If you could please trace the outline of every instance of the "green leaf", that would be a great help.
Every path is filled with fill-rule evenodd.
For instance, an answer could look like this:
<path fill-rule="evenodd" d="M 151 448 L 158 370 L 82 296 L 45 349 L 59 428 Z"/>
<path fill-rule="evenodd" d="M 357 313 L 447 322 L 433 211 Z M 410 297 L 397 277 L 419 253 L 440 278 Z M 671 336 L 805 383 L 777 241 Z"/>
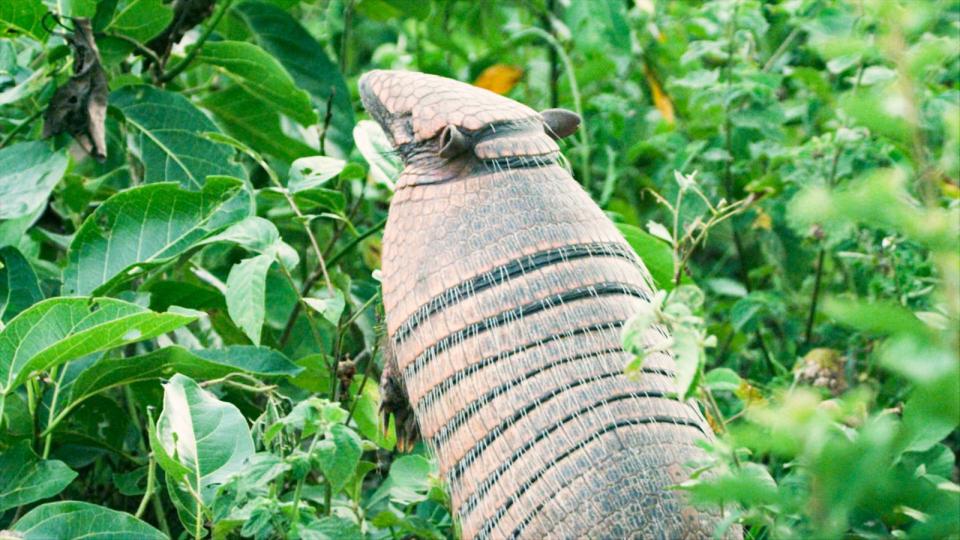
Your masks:
<path fill-rule="evenodd" d="M 318 187 L 340 174 L 346 165 L 345 161 L 339 159 L 322 156 L 313 156 L 298 159 L 292 163 L 290 170 L 290 177 L 288 183 L 288 189 L 294 193 Z"/>
<path fill-rule="evenodd" d="M 403 168 L 402 162 L 393 150 L 392 144 L 378 123 L 370 120 L 360 120 L 353 131 L 353 138 L 358 149 L 370 167 L 370 173 L 376 181 L 387 186 L 392 189 Z"/>
<path fill-rule="evenodd" d="M 720 367 L 711 370 L 705 374 L 704 381 L 704 385 L 713 391 L 728 391 L 733 392 L 737 391 L 740 387 L 742 380 L 738 374 L 730 368 Z"/>
<path fill-rule="evenodd" d="M 240 17 L 253 33 L 253 37 L 263 49 L 277 59 L 291 76 L 298 86 L 310 94 L 315 108 L 324 116 L 327 111 L 327 104 L 332 98 L 331 123 L 326 135 L 328 140 L 338 147 L 342 156 L 348 155 L 353 145 L 351 133 L 354 125 L 354 114 L 349 91 L 337 66 L 330 61 L 322 45 L 315 40 L 308 31 L 288 13 L 275 5 L 258 1 L 247 1 L 232 7 L 232 12 Z"/>
<path fill-rule="evenodd" d="M 884 335 L 911 334 L 920 337 L 926 336 L 930 330 L 910 311 L 898 304 L 887 302 L 867 302 L 834 298 L 827 298 L 824 304 L 824 311 L 830 316 L 844 324 L 861 331 Z"/>
<path fill-rule="evenodd" d="M 325 477 L 330 484 L 334 494 L 339 493 L 354 474 L 359 463 L 362 452 L 360 439 L 354 431 L 341 424 L 333 424 L 327 434 L 327 437 L 318 443 L 316 450 L 318 464 Z"/>
<path fill-rule="evenodd" d="M 299 527 L 300 537 L 305 539 L 311 538 L 338 540 L 361 540 L 365 537 L 357 524 L 341 517 L 335 516 L 328 516 L 315 521 L 304 527 Z M 311 534 L 303 534 L 308 531 Z"/>
<path fill-rule="evenodd" d="M 27 308 L 44 299 L 37 277 L 29 263 L 17 249 L 11 246 L 0 248 L 0 321 L 5 323 Z"/>
<path fill-rule="evenodd" d="M 430 485 L 430 475 L 436 472 L 435 466 L 429 459 L 420 455 L 408 455 L 396 459 L 391 465 L 387 480 L 380 486 L 371 498 L 370 505 L 380 500 L 387 498 L 400 505 L 408 505 L 426 500 Z"/>
<path fill-rule="evenodd" d="M 282 131 L 278 112 L 264 105 L 240 86 L 232 86 L 223 90 L 210 93 L 199 104 L 212 112 L 227 133 L 244 142 L 256 151 L 274 156 L 286 162 L 291 162 L 298 158 L 315 154 L 318 151 L 300 140 L 292 138 Z"/>
<path fill-rule="evenodd" d="M 121 358 L 104 357 L 85 369 L 69 387 L 69 398 L 67 403 L 74 404 L 103 391 L 140 381 L 170 377 L 177 373 L 196 379 L 217 379 L 233 373 L 242 372 L 265 376 L 295 376 L 303 370 L 278 351 L 263 347 L 237 345 L 219 349 L 208 349 L 191 351 L 178 346 L 170 346 L 144 355 Z"/>
<path fill-rule="evenodd" d="M 618 224 L 617 226 L 621 233 L 646 266 L 656 286 L 661 289 L 669 291 L 674 288 L 673 277 L 674 272 L 673 251 L 668 244 L 635 226 L 624 224 Z"/>
<path fill-rule="evenodd" d="M 124 115 L 131 137 L 131 147 L 144 166 L 143 180 L 148 183 L 170 181 L 180 182 L 182 186 L 192 189 L 201 189 L 206 177 L 218 175 L 246 178 L 245 170 L 233 160 L 235 151 L 227 145 L 209 140 L 203 133 L 219 131 L 212 121 L 182 95 L 157 89 L 151 86 L 137 85 L 123 87 L 110 94 L 109 103 Z"/>
<path fill-rule="evenodd" d="M 328 290 L 330 289 L 324 289 L 318 293 L 323 298 L 304 298 L 304 302 L 324 317 L 327 321 L 336 326 L 339 322 L 341 316 L 345 307 L 345 300 L 343 292 L 338 289 Z"/>
<path fill-rule="evenodd" d="M 233 41 L 209 42 L 204 45 L 197 59 L 213 66 L 262 102 L 261 106 L 265 105 L 282 113 L 306 127 L 318 124 L 318 118 L 312 107 L 309 95 L 298 87 L 282 65 L 272 56 L 258 46 L 251 43 Z"/>
<path fill-rule="evenodd" d="M 293 268 L 299 264 L 299 255 L 293 248 L 283 242 L 275 225 L 269 220 L 256 216 L 251 216 L 231 226 L 219 234 L 204 241 L 204 243 L 223 242 L 231 242 L 252 251 L 264 254 L 277 253 L 287 268 Z"/>
<path fill-rule="evenodd" d="M 8 0 L 0 3 L 0 37 L 7 38 L 14 38 L 20 35 L 27 35 L 39 41 L 44 41 L 47 35 L 42 24 L 42 19 L 47 10 L 41 0 Z"/>
<path fill-rule="evenodd" d="M 127 36 L 140 43 L 146 43 L 163 31 L 173 19 L 173 10 L 161 0 L 128 0 L 117 12 L 107 27 L 107 31 Z"/>
<path fill-rule="evenodd" d="M 46 142 L 34 141 L 11 145 L 0 150 L 0 202 L 0 221 L 13 220 L 36 212 L 44 207 L 54 187 L 60 182 L 67 167 L 68 159 L 64 151 L 52 151 Z"/>
<path fill-rule="evenodd" d="M 146 185 L 119 192 L 100 205 L 84 222 L 72 240 L 68 253 L 68 262 L 63 275 L 63 295 L 76 295 L 109 289 L 134 277 L 141 272 L 178 257 L 205 238 L 244 217 L 248 210 L 247 198 L 241 182 L 235 179 L 213 178 L 199 192 L 187 191 L 172 183 Z"/>
<path fill-rule="evenodd" d="M 166 452 L 189 471 L 186 480 L 195 492 L 199 493 L 207 506 L 211 503 L 217 487 L 235 474 L 243 472 L 248 462 L 254 455 L 254 444 L 245 418 L 236 406 L 219 400 L 212 394 L 204 390 L 193 380 L 177 373 L 164 387 L 163 411 L 157 421 L 156 430 L 157 438 Z"/>
<path fill-rule="evenodd" d="M 265 314 L 266 275 L 275 258 L 274 254 L 266 253 L 243 260 L 232 267 L 228 276 L 226 297 L 228 312 L 231 318 L 244 332 L 254 344 L 259 345 Z"/>
<path fill-rule="evenodd" d="M 30 373 L 51 368 L 75 358 L 155 337 L 193 321 L 195 317 L 173 313 L 157 313 L 134 304 L 110 298 L 60 297 L 43 301 L 26 310 L 13 319 L 0 334 L 0 394 L 6 394 L 26 380 Z"/>
<path fill-rule="evenodd" d="M 22 441 L 0 454 L 0 512 L 51 497 L 62 492 L 78 475 L 61 461 L 40 459 L 32 450 L 29 441 Z"/>
<path fill-rule="evenodd" d="M 11 530 L 21 535 L 22 540 L 78 539 L 91 540 L 110 540 L 122 538 L 135 538 L 139 540 L 167 540 L 166 536 L 146 523 L 126 513 L 84 502 L 65 501 L 45 504 L 33 509 L 17 521 Z"/>

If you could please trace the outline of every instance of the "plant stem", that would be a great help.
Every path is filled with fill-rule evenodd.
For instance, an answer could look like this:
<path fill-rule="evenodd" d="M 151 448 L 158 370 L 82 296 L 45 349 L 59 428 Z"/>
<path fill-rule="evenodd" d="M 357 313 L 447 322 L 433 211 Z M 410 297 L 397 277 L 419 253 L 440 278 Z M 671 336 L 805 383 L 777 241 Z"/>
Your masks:
<path fill-rule="evenodd" d="M 528 35 L 536 36 L 547 42 L 556 52 L 563 64 L 567 74 L 576 114 L 583 120 L 584 116 L 581 97 L 572 61 L 569 56 L 554 36 L 540 28 L 530 27 L 513 35 L 510 41 L 516 41 Z M 589 190 L 591 183 L 590 152 L 589 130 L 584 125 L 578 132 L 580 145 L 582 185 Z"/>
<path fill-rule="evenodd" d="M 344 27 L 341 36 L 339 55 L 339 66 L 342 73 L 347 74 L 347 58 L 350 29 L 352 24 L 353 8 L 353 0 L 347 0 L 344 7 Z"/>
<path fill-rule="evenodd" d="M 332 266 L 334 265 L 360 243 L 380 230 L 385 226 L 387 219 L 386 217 L 376 224 L 356 237 L 330 259 L 328 264 Z M 301 304 L 297 303 L 293 308 L 282 333 L 277 346 L 282 349 L 290 337 L 294 323 L 301 310 Z M 310 290 L 323 274 L 319 266 L 304 282 L 301 287 L 300 292 L 301 297 L 308 295 Z"/>
<path fill-rule="evenodd" d="M 53 421 L 59 396 L 60 389 L 62 385 L 62 380 L 67 370 L 64 367 L 63 369 L 53 368 L 51 371 L 51 378 L 56 378 L 59 374 L 59 379 L 54 384 L 54 389 L 48 412 L 48 426 Z M 52 440 L 52 429 L 46 428 L 44 432 L 44 444 L 42 457 L 45 459 L 49 456 Z"/>
<path fill-rule="evenodd" d="M 140 519 L 145 511 L 148 503 L 153 496 L 156 472 L 156 461 L 152 452 L 149 454 L 147 481 L 146 490 L 135 514 L 136 518 Z"/>
<path fill-rule="evenodd" d="M 224 0 L 210 22 L 204 30 L 193 47 L 187 54 L 183 60 L 159 76 L 157 80 L 162 84 L 171 81 L 188 67 L 198 54 L 232 4 L 233 0 Z"/>
<path fill-rule="evenodd" d="M 816 263 L 814 287 L 812 293 L 809 312 L 807 318 L 805 331 L 804 346 L 809 346 L 812 339 L 812 332 L 820 294 L 825 260 L 826 250 L 821 239 Z M 838 145 L 833 157 L 830 173 L 827 178 L 828 187 L 832 188 L 835 184 L 839 160 L 844 149 L 843 145 Z"/>

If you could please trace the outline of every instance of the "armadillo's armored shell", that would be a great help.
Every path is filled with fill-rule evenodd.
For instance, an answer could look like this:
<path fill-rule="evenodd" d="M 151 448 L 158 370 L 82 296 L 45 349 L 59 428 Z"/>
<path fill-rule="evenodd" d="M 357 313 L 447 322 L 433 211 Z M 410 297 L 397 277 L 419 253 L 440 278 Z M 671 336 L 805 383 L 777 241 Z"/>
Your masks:
<path fill-rule="evenodd" d="M 383 243 L 383 294 L 390 340 L 423 436 L 435 451 L 465 538 L 711 537 L 717 517 L 694 510 L 672 486 L 687 479 L 686 463 L 700 456 L 694 441 L 712 436 L 696 405 L 669 398 L 674 372 L 673 359 L 659 353 L 647 358 L 639 381 L 627 380 L 622 371 L 630 356 L 621 349 L 620 327 L 651 298 L 646 270 L 605 215 L 560 165 L 535 161 L 506 171 L 493 162 L 470 168 L 468 174 L 442 183 L 407 184 L 394 195 Z M 513 130 L 507 136 L 551 139 L 540 129 Z M 449 99 L 455 99 L 461 83 L 441 80 Z M 471 103 L 459 104 L 468 117 Z M 539 149 L 540 139 L 526 144 Z M 437 77 L 426 79 L 436 89 Z"/>

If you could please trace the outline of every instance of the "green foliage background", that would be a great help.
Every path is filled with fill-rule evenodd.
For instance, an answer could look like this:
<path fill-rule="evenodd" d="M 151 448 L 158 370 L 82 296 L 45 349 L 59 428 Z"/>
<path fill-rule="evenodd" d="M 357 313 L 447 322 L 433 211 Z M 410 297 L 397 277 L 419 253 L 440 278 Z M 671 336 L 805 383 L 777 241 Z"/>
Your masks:
<path fill-rule="evenodd" d="M 381 432 L 376 381 L 382 368 L 379 239 L 398 165 L 358 105 L 355 80 L 367 69 L 412 69 L 479 83 L 537 108 L 562 106 L 582 113 L 585 126 L 564 147 L 572 170 L 647 263 L 662 293 L 623 333 L 636 371 L 649 349 L 633 338 L 653 322 L 669 326 L 675 338 L 654 346 L 671 350 L 678 361 L 677 395 L 698 397 L 718 436 L 682 488 L 699 504 L 723 506 L 730 523 L 743 523 L 747 538 L 957 538 L 960 534 L 960 489 L 956 464 L 960 410 L 960 88 L 960 8 L 955 1 L 821 0 L 668 2 L 660 0 L 540 0 L 488 2 L 385 0 L 164 2 L 157 0 L 3 0 L 0 13 L 0 524 L 19 538 L 68 538 L 105 531 L 141 538 L 443 538 L 457 535 L 440 479 L 426 450 L 397 454 L 392 426 Z M 89 18 L 109 87 L 101 162 L 64 134 L 44 138 L 43 117 L 71 105 L 54 90 L 90 80 L 67 37 L 77 24 L 71 17 Z M 191 4 L 199 8 L 169 57 L 151 47 Z M 63 121 L 75 135 L 95 138 L 96 108 L 81 107 Z"/>

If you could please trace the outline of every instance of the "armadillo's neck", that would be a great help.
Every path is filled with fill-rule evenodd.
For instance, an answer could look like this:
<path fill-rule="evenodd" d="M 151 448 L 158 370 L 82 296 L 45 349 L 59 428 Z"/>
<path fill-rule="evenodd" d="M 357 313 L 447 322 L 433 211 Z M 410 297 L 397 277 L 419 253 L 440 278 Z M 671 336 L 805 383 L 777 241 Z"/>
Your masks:
<path fill-rule="evenodd" d="M 520 172 L 532 169 L 540 169 L 556 165 L 560 157 L 558 145 L 543 131 L 542 124 L 512 124 L 508 125 L 491 125 L 479 131 L 466 134 L 470 149 L 455 158 L 442 158 L 429 148 L 409 153 L 405 159 L 405 167 L 397 183 L 397 189 L 418 185 L 458 182 L 475 176 L 496 177 L 502 173 Z"/>

